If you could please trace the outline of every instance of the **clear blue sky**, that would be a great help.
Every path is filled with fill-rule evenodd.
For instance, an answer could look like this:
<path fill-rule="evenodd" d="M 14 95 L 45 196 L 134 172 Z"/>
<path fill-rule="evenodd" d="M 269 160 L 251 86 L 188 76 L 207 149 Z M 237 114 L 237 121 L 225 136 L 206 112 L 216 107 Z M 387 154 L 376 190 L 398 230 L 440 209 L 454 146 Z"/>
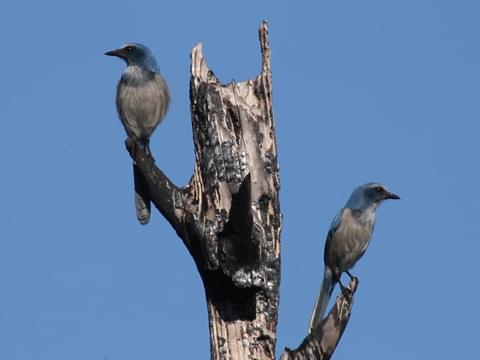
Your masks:
<path fill-rule="evenodd" d="M 156 211 L 149 226 L 141 227 L 134 216 L 131 162 L 123 144 L 125 137 L 114 107 L 115 86 L 125 64 L 102 54 L 131 40 L 147 44 L 155 54 L 172 91 L 173 102 L 166 119 L 151 140 L 157 163 L 179 186 L 188 182 L 194 164 L 188 93 L 190 48 L 203 41 L 209 65 L 224 82 L 254 77 L 261 67 L 257 31 L 262 18 L 270 22 L 274 95 L 282 186 L 281 204 L 284 217 L 282 243 L 282 277 L 277 350 L 297 346 L 305 334 L 308 320 L 322 278 L 324 239 L 331 220 L 357 184 L 379 180 L 401 195 L 403 200 L 382 205 L 371 247 L 353 272 L 361 279 L 351 320 L 334 359 L 472 359 L 478 357 L 480 286 L 478 282 L 479 225 L 480 45 L 479 1 L 406 0 L 286 2 L 153 1 L 5 2 L 0 13 L 1 55 L 0 111 L 2 175 L 0 179 L 0 360 L 51 360 L 208 359 L 209 351 L 207 316 L 202 284 L 190 257 L 166 221 Z"/>

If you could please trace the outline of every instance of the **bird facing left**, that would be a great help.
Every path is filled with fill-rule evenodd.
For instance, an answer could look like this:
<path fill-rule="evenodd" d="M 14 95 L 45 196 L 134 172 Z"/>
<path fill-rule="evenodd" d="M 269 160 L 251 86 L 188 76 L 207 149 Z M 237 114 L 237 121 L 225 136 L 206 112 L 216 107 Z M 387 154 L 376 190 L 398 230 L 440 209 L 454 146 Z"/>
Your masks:
<path fill-rule="evenodd" d="M 105 53 L 105 55 L 118 57 L 124 60 L 127 66 L 122 74 L 117 87 L 116 102 L 117 111 L 128 137 L 144 147 L 145 151 L 149 152 L 149 140 L 154 130 L 163 119 L 168 109 L 170 98 L 168 87 L 161 74 L 154 56 L 146 46 L 136 43 L 129 43 L 119 48 Z M 135 203 L 137 219 L 142 224 L 148 224 L 150 217 L 150 197 L 145 179 L 141 171 L 134 162 L 133 167 L 134 171 Z"/>

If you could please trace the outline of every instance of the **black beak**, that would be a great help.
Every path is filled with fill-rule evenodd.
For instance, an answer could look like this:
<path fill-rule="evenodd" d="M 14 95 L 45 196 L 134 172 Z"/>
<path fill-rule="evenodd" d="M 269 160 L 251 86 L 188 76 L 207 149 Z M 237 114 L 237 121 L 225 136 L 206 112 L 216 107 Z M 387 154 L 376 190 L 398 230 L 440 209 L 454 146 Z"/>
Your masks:
<path fill-rule="evenodd" d="M 116 49 L 114 50 L 108 51 L 104 53 L 104 55 L 111 56 L 122 57 L 120 50 L 122 49 Z"/>
<path fill-rule="evenodd" d="M 396 200 L 400 199 L 400 196 L 394 193 L 391 193 L 391 192 L 387 194 L 386 199 L 392 199 Z"/>

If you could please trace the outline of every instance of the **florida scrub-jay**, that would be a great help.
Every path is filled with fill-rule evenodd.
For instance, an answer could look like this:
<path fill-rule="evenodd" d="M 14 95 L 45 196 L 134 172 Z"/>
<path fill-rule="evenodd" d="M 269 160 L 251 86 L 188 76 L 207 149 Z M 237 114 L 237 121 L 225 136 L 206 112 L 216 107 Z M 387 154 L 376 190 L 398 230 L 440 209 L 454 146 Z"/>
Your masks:
<path fill-rule="evenodd" d="M 334 219 L 327 235 L 324 252 L 324 261 L 325 265 L 323 282 L 309 324 L 309 333 L 320 325 L 333 290 L 337 282 L 343 287 L 340 281 L 341 274 L 345 272 L 351 277 L 349 271 L 363 255 L 369 245 L 374 227 L 377 207 L 386 199 L 401 199 L 398 195 L 391 192 L 383 185 L 376 183 L 367 183 L 356 188 L 351 195 L 344 208 L 340 210 Z"/>
<path fill-rule="evenodd" d="M 160 72 L 154 56 L 146 46 L 135 43 L 129 43 L 118 49 L 106 52 L 105 55 L 120 57 L 126 62 L 127 67 L 123 73 L 117 87 L 116 104 L 118 114 L 129 138 L 133 139 L 143 146 L 149 153 L 149 138 L 155 129 L 165 116 L 170 102 L 170 97 L 167 85 Z M 133 168 L 134 172 L 135 202 L 137 219 L 142 224 L 148 224 L 150 216 L 150 197 L 144 177 L 139 168 L 134 163 Z"/>

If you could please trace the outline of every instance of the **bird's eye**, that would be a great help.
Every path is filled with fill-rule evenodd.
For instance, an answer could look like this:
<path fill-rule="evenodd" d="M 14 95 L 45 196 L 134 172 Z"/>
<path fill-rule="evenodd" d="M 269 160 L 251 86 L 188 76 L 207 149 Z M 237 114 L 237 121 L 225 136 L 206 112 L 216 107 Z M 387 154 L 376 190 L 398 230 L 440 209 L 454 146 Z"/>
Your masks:
<path fill-rule="evenodd" d="M 383 192 L 383 188 L 379 186 L 377 186 L 376 188 L 375 186 L 375 191 L 378 193 L 382 193 Z"/>
<path fill-rule="evenodd" d="M 127 46 L 126 49 L 129 53 L 130 52 L 133 50 L 133 47 L 131 46 Z"/>

